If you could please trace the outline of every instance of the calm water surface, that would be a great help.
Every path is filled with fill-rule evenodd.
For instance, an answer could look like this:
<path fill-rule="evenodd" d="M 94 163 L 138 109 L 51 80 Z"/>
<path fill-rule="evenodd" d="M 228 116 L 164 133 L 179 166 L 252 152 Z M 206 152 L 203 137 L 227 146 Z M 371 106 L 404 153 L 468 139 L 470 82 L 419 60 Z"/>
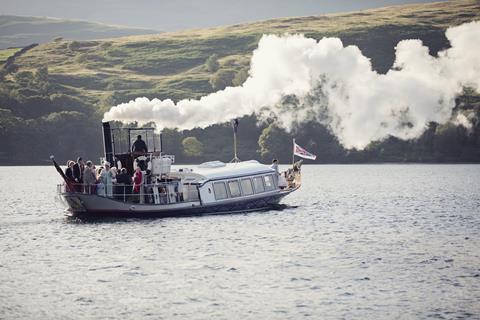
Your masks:
<path fill-rule="evenodd" d="M 0 319 L 297 319 L 309 316 L 313 319 L 392 319 L 457 318 L 480 319 L 480 165 L 325 165 L 303 167 L 304 180 L 301 190 L 282 201 L 290 207 L 283 210 L 236 215 L 86 223 L 73 223 L 64 218 L 62 205 L 55 201 L 55 184 L 60 180 L 53 167 L 0 167 Z"/>

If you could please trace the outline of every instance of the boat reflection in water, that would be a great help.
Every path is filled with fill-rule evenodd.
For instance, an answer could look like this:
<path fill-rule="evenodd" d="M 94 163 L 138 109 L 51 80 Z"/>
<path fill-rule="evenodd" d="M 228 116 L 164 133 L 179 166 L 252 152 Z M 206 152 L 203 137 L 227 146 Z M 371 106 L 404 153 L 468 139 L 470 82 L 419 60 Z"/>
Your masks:
<path fill-rule="evenodd" d="M 96 186 L 76 185 L 68 181 L 58 186 L 58 192 L 72 216 L 88 218 L 123 217 L 167 217 L 212 214 L 226 214 L 268 209 L 276 206 L 282 198 L 300 187 L 301 176 L 300 163 L 285 172 L 279 173 L 270 167 L 254 160 L 225 163 L 218 161 L 207 162 L 194 167 L 186 168 L 172 169 L 175 157 L 161 152 L 161 137 L 155 133 L 154 128 L 111 128 L 107 121 L 103 126 L 105 154 L 105 160 L 127 170 L 129 176 L 134 175 L 134 168 L 140 167 L 142 175 L 135 188 L 129 184 L 113 184 L 113 193 L 96 193 Z M 140 152 L 133 152 L 131 143 L 139 135 L 145 138 L 147 149 Z"/>

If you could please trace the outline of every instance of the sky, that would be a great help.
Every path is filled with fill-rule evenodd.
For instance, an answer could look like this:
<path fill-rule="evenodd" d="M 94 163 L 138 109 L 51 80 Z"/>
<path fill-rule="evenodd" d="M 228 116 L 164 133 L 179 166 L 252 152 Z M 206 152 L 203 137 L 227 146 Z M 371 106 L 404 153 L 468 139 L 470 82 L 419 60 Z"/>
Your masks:
<path fill-rule="evenodd" d="M 328 1 L 324 0 L 175 0 L 169 1 L 157 0 L 18 0 L 0 0 L 0 14 L 49 17 L 85 20 L 95 22 L 153 29 L 164 31 L 172 31 L 184 29 L 209 27 L 269 19 L 279 17 L 315 15 L 338 12 L 351 11 L 400 4 L 434 2 L 430 0 L 367 0 L 363 1 L 347 0 Z"/>

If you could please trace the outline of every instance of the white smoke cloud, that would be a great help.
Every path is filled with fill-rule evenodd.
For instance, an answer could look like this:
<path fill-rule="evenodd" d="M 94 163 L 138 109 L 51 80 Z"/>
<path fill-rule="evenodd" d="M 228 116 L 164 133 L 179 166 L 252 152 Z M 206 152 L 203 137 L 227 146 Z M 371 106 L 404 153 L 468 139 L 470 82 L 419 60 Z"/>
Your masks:
<path fill-rule="evenodd" d="M 299 35 L 264 35 L 252 56 L 249 77 L 241 87 L 230 87 L 195 100 L 182 100 L 176 103 L 169 99 L 165 100 L 141 98 L 112 107 L 104 116 L 105 121 L 113 120 L 144 123 L 154 121 L 158 128 L 171 128 L 188 129 L 226 122 L 233 118 L 256 113 L 264 116 L 274 116 L 280 124 L 288 130 L 302 122 L 315 119 L 328 127 L 344 147 L 362 149 L 371 142 L 394 136 L 403 139 L 412 139 L 420 136 L 425 130 L 429 122 L 445 123 L 451 120 L 455 97 L 461 93 L 464 86 L 469 86 L 480 93 L 480 22 L 473 22 L 450 28 L 445 33 L 452 47 L 433 57 L 419 39 L 400 41 L 396 47 L 396 58 L 393 68 L 385 74 L 380 74 L 373 70 L 370 60 L 355 46 L 344 46 L 339 38 L 324 38 L 318 41 Z"/>
<path fill-rule="evenodd" d="M 473 123 L 472 122 L 475 118 L 475 116 L 473 112 L 471 112 L 466 114 L 462 113 L 459 113 L 454 116 L 451 121 L 454 125 L 458 126 L 462 126 L 469 131 L 471 131 L 473 127 Z"/>

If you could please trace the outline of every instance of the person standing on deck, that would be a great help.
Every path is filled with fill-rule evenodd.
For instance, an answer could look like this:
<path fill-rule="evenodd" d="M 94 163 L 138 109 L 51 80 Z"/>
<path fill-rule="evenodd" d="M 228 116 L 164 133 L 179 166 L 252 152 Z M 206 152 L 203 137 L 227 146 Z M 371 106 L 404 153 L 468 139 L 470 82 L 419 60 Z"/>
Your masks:
<path fill-rule="evenodd" d="M 83 178 L 83 172 L 85 167 L 85 163 L 81 157 L 77 157 L 77 162 L 73 165 L 72 170 L 73 176 L 75 183 L 76 188 L 75 188 L 77 192 L 82 192 Z"/>
<path fill-rule="evenodd" d="M 91 161 L 87 161 L 86 164 L 85 169 L 83 173 L 83 178 L 85 190 L 85 192 L 89 194 L 93 194 L 94 193 L 96 180 L 95 169 L 93 168 L 93 164 Z"/>
<path fill-rule="evenodd" d="M 280 181 L 281 175 L 279 169 L 278 160 L 273 158 L 271 168 L 275 170 L 275 174 L 274 177 L 275 181 L 275 185 L 279 187 L 282 187 L 283 183 L 280 183 Z"/>
<path fill-rule="evenodd" d="M 279 172 L 278 160 L 277 159 L 273 159 L 272 162 L 271 168 L 275 170 L 275 171 L 277 175 L 281 174 Z"/>
<path fill-rule="evenodd" d="M 138 196 L 136 196 L 136 200 L 137 198 L 140 203 L 140 191 L 142 180 L 142 172 L 140 167 L 137 167 L 135 173 L 133 177 L 133 181 L 134 185 L 133 187 L 133 191 L 135 195 L 138 194 Z"/>
<path fill-rule="evenodd" d="M 76 163 L 72 160 L 68 160 L 67 163 L 67 167 L 65 171 L 65 176 L 72 182 L 76 181 L 75 180 L 73 174 L 73 165 Z"/>
<path fill-rule="evenodd" d="M 105 197 L 105 186 L 102 178 L 102 174 L 104 170 L 103 168 L 99 168 L 97 172 L 97 180 L 96 191 L 97 195 Z"/>
<path fill-rule="evenodd" d="M 137 139 L 132 146 L 132 152 L 138 154 L 144 154 L 148 152 L 148 148 L 145 142 L 145 141 L 142 140 L 142 136 L 138 134 Z"/>
<path fill-rule="evenodd" d="M 103 183 L 105 186 L 105 192 L 107 197 L 111 197 L 113 196 L 113 192 L 112 187 L 113 189 L 112 180 L 112 173 L 110 170 L 110 164 L 109 162 L 105 162 L 104 165 L 104 169 L 101 174 L 101 179 Z"/>
<path fill-rule="evenodd" d="M 131 193 L 132 188 L 131 187 L 132 182 L 131 178 L 127 173 L 127 172 L 126 168 L 122 168 L 116 178 L 117 182 L 116 194 L 118 194 L 120 199 L 126 199 Z"/>

